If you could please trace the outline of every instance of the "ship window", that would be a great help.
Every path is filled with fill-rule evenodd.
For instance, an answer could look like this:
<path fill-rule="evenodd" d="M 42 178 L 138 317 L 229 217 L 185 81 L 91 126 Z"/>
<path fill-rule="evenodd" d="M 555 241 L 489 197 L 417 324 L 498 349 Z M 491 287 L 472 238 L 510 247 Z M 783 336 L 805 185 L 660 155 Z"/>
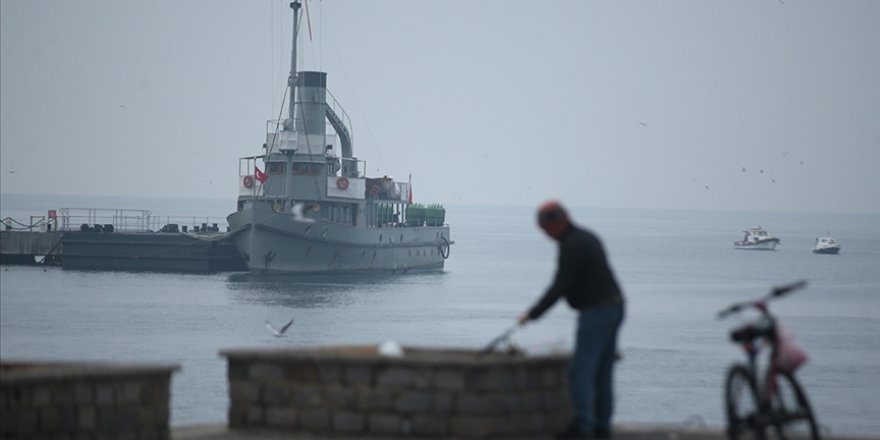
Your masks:
<path fill-rule="evenodd" d="M 293 174 L 298 175 L 317 175 L 321 174 L 321 164 L 316 163 L 302 162 L 294 162 L 293 165 Z"/>
<path fill-rule="evenodd" d="M 286 163 L 282 162 L 269 162 L 267 165 L 267 173 L 271 175 L 281 175 L 285 174 Z"/>

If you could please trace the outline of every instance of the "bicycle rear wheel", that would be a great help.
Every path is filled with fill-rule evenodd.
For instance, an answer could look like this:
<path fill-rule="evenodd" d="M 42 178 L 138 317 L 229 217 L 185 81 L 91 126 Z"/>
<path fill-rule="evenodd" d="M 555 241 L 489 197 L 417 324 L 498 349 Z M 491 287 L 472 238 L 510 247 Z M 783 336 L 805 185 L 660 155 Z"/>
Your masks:
<path fill-rule="evenodd" d="M 820 438 L 817 424 L 807 397 L 799 383 L 793 374 L 785 372 L 779 372 L 776 376 L 776 391 L 771 400 L 771 408 L 773 412 L 773 423 L 775 431 L 780 439 L 797 438 L 807 438 L 815 440 Z"/>
<path fill-rule="evenodd" d="M 735 440 L 742 439 L 764 439 L 763 426 L 759 426 L 760 415 L 756 382 L 753 376 L 745 365 L 735 364 L 728 369 L 725 385 L 725 405 L 727 421 L 727 437 Z"/>

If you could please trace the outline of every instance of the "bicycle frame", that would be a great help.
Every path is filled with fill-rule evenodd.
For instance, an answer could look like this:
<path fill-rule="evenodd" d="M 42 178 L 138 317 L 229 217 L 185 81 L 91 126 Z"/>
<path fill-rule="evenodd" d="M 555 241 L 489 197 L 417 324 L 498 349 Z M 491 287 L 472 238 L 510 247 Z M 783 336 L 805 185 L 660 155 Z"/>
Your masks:
<path fill-rule="evenodd" d="M 769 406 L 778 388 L 776 378 L 778 370 L 777 359 L 778 340 L 777 335 L 777 320 L 769 311 L 765 301 L 759 300 L 747 305 L 761 312 L 761 318 L 766 320 L 764 327 L 757 329 L 757 334 L 742 341 L 741 344 L 748 357 L 748 368 L 753 377 L 758 380 L 759 404 L 763 407 Z M 763 345 L 769 345 L 771 350 L 768 358 L 767 365 L 763 372 L 763 375 L 759 374 L 758 361 L 758 356 L 763 349 Z M 744 331 L 754 331 L 756 327 L 752 323 L 736 329 L 733 333 Z"/>

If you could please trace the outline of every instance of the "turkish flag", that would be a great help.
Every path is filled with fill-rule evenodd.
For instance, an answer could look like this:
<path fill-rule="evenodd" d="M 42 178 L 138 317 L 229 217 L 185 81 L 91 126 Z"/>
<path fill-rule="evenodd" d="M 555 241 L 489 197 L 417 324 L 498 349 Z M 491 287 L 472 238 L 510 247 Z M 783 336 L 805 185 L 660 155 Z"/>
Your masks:
<path fill-rule="evenodd" d="M 255 165 L 255 177 L 261 184 L 268 180 L 269 176 L 263 172 L 257 167 Z"/>

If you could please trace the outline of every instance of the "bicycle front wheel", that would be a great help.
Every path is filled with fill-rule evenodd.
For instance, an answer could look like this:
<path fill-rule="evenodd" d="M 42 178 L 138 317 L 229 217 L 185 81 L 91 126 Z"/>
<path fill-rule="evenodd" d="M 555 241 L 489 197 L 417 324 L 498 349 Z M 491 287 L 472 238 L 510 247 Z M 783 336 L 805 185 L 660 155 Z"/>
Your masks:
<path fill-rule="evenodd" d="M 764 433 L 763 426 L 759 423 L 760 419 L 759 401 L 755 379 L 746 366 L 737 364 L 730 367 L 727 373 L 725 385 L 725 403 L 727 422 L 727 432 L 728 438 L 736 440 L 741 439 L 764 439 Z"/>
<path fill-rule="evenodd" d="M 780 439 L 797 438 L 807 438 L 815 440 L 820 438 L 816 421 L 807 397 L 799 383 L 793 374 L 779 371 L 776 375 L 776 389 L 771 399 L 771 406 L 773 414 L 773 423 L 775 431 Z"/>

